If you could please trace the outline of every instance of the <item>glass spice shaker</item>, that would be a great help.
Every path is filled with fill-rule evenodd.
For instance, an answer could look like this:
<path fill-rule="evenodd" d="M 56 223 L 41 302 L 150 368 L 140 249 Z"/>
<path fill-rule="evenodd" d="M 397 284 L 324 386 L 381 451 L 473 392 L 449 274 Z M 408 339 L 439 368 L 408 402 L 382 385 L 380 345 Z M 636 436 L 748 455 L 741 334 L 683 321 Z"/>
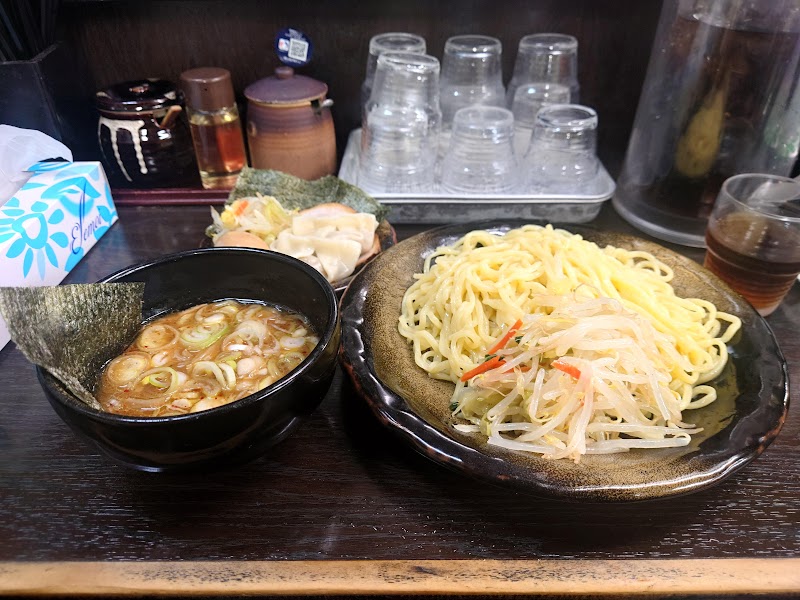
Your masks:
<path fill-rule="evenodd" d="M 193 142 L 203 187 L 209 189 L 233 187 L 241 170 L 246 164 L 245 148 L 241 124 L 232 86 L 230 71 L 222 68 L 205 67 L 184 71 L 180 77 L 181 85 L 185 98 Z"/>

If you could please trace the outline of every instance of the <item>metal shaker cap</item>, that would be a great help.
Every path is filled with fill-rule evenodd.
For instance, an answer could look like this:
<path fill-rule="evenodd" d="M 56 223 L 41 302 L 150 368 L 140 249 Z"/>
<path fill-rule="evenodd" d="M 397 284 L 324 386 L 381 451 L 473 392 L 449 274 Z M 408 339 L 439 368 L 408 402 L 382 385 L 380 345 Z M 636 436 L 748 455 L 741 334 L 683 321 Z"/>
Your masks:
<path fill-rule="evenodd" d="M 235 105 L 235 98 L 230 73 L 227 69 L 214 67 L 203 67 L 184 71 L 180 77 L 181 86 L 187 105 L 192 109 L 204 111 L 214 111 Z"/>

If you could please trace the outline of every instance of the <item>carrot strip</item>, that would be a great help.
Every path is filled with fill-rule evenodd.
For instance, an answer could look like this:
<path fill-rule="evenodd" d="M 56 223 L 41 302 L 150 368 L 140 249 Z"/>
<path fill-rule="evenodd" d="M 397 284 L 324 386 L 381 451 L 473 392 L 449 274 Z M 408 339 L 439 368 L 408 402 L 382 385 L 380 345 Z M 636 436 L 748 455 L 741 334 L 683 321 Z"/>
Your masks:
<path fill-rule="evenodd" d="M 492 358 L 488 360 L 462 375 L 461 380 L 464 382 L 479 374 L 492 369 L 504 363 L 502 359 L 494 355 Z M 522 325 L 521 319 L 518 319 L 500 339 L 495 344 L 487 353 L 487 356 L 491 356 L 501 349 L 507 344 L 514 334 Z"/>
<path fill-rule="evenodd" d="M 247 207 L 249 203 L 247 200 L 240 200 L 235 209 L 234 210 L 235 215 L 240 217 Z"/>
<path fill-rule="evenodd" d="M 522 325 L 522 322 L 519 318 L 509 329 L 506 334 L 486 353 L 490 355 L 505 347 L 513 335 Z"/>
<path fill-rule="evenodd" d="M 580 370 L 574 366 L 563 362 L 559 358 L 551 363 L 552 367 L 561 371 L 571 376 L 576 379 L 580 378 L 581 374 Z"/>
<path fill-rule="evenodd" d="M 465 382 L 477 375 L 492 369 L 504 363 L 499 357 L 495 356 L 490 359 L 482 363 L 476 367 L 464 373 L 461 377 L 461 381 Z"/>

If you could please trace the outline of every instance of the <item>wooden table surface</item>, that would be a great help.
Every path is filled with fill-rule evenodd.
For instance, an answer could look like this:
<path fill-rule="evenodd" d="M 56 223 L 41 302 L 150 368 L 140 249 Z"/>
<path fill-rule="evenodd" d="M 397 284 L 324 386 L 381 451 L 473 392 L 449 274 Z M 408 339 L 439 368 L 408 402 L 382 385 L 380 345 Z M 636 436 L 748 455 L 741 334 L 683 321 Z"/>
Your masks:
<path fill-rule="evenodd" d="M 70 431 L 46 402 L 31 366 L 12 343 L 0 352 L 0 594 L 111 595 L 277 595 L 500 594 L 709 596 L 761 593 L 781 595 L 800 591 L 800 419 L 792 410 L 777 440 L 762 456 L 719 486 L 684 497 L 638 504 L 582 505 L 544 500 L 477 483 L 444 469 L 413 452 L 379 425 L 339 371 L 320 409 L 292 436 L 256 461 L 233 470 L 195 475 L 167 475 L 136 472 L 114 464 Z M 157 255 L 197 247 L 210 220 L 208 206 L 119 206 L 120 219 L 67 278 L 64 283 L 91 282 L 125 266 Z M 791 381 L 800 379 L 800 290 L 796 284 L 782 306 L 769 319 L 789 363 Z M 594 225 L 638 234 L 606 206 Z M 396 226 L 400 238 L 414 234 L 420 227 Z M 702 251 L 682 248 L 683 253 L 701 261 Z"/>

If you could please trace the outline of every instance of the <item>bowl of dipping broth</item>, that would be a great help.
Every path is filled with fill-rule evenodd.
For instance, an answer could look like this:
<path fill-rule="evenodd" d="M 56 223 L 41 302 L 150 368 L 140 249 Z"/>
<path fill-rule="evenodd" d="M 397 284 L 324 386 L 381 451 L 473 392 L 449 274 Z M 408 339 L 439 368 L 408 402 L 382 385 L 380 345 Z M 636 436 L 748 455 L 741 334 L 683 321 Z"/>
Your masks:
<path fill-rule="evenodd" d="M 292 433 L 319 405 L 333 380 L 340 337 L 339 313 L 334 290 L 320 273 L 300 260 L 275 252 L 241 248 L 203 248 L 166 256 L 118 271 L 100 282 L 145 282 L 141 328 L 134 341 L 119 355 L 108 358 L 94 391 L 103 410 L 96 410 L 75 397 L 49 372 L 37 367 L 38 378 L 54 410 L 72 429 L 123 465 L 146 471 L 174 471 L 215 468 L 250 461 Z"/>

